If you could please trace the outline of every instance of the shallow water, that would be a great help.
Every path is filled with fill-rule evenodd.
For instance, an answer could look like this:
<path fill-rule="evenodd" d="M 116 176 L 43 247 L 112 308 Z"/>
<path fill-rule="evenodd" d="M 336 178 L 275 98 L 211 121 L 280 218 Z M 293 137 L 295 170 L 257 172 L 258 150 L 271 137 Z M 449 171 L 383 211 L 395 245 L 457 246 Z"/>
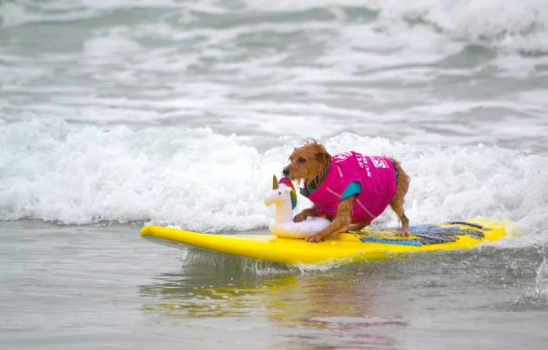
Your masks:
<path fill-rule="evenodd" d="M 195 250 L 182 251 L 148 243 L 136 235 L 137 227 L 118 226 L 98 227 L 58 226 L 32 221 L 1 224 L 0 261 L 2 268 L 1 338 L 4 349 L 48 348 L 63 349 L 90 349 L 98 347 L 132 349 L 196 347 L 201 348 L 247 348 L 418 349 L 431 348 L 544 349 L 548 339 L 544 327 L 548 319 L 548 271 L 536 272 L 546 257 L 542 247 L 508 248 L 486 247 L 470 252 L 415 254 L 404 258 L 321 269 L 299 268 Z"/>
<path fill-rule="evenodd" d="M 501 0 L 476 1 L 422 0 L 407 4 L 392 0 L 208 1 L 0 0 L 0 345 L 2 349 L 59 348 L 255 348 L 546 349 L 548 341 L 544 331 L 548 316 L 548 227 L 546 219 L 548 208 L 548 3 L 544 0 L 524 0 L 517 4 Z M 350 150 L 399 158 L 412 180 L 405 207 L 412 224 L 434 223 L 482 216 L 516 222 L 517 235 L 469 252 L 419 254 L 381 262 L 365 262 L 348 266 L 290 267 L 200 251 L 170 249 L 142 240 L 137 233 L 143 224 L 172 225 L 205 233 L 265 232 L 274 212 L 261 201 L 274 173 L 279 173 L 292 149 L 305 137 L 322 138 L 331 154 Z M 389 210 L 373 223 L 378 226 L 398 224 Z M 298 211 L 309 204 L 299 195 Z"/>

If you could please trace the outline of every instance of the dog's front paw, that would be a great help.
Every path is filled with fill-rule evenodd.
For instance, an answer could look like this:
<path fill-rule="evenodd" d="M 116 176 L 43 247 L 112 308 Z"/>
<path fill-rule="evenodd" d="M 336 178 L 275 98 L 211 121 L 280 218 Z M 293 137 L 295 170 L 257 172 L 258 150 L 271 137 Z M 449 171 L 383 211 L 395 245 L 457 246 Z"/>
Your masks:
<path fill-rule="evenodd" d="M 310 236 L 305 239 L 305 241 L 310 242 L 319 243 L 322 239 L 321 235 L 316 234 L 311 236 Z"/>
<path fill-rule="evenodd" d="M 302 212 L 294 216 L 293 221 L 295 222 L 299 222 L 304 221 L 307 217 L 306 213 L 304 212 Z"/>

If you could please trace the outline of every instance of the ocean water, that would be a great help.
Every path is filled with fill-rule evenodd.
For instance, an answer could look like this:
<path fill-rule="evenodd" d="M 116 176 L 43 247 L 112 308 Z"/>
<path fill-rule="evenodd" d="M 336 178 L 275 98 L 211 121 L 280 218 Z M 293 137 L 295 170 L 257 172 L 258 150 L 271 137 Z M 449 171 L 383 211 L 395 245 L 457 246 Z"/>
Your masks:
<path fill-rule="evenodd" d="M 501 0 L 421 0 L 409 3 L 391 0 L 309 0 L 268 2 L 260 0 L 93 0 L 0 0 L 0 345 L 2 349 L 63 348 L 72 349 L 225 348 L 334 349 L 546 349 L 548 341 L 544 327 L 548 321 L 548 142 L 548 1 L 524 0 L 517 3 Z M 515 222 L 516 235 L 469 252 L 436 253 L 386 261 L 317 268 L 283 266 L 194 250 L 174 250 L 142 240 L 137 233 L 144 224 L 172 225 L 196 231 L 218 233 L 265 232 L 274 212 L 261 202 L 274 174 L 279 174 L 293 148 L 309 137 L 321 139 L 332 154 L 349 150 L 398 158 L 413 180 L 404 206 L 412 225 L 484 217 Z M 373 223 L 378 226 L 398 224 L 390 209 Z M 308 207 L 307 199 L 299 197 L 298 210 Z"/>

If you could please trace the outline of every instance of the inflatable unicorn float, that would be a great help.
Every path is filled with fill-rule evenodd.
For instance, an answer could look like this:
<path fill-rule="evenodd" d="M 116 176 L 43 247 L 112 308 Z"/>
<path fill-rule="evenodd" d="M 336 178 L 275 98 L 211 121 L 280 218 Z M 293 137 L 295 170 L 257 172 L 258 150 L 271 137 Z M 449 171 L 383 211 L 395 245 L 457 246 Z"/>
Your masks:
<path fill-rule="evenodd" d="M 328 219 L 321 217 L 309 217 L 305 220 L 300 222 L 293 222 L 293 210 L 297 204 L 297 197 L 295 189 L 290 179 L 285 176 L 278 181 L 274 174 L 273 181 L 273 188 L 266 193 L 264 200 L 265 205 L 268 206 L 275 204 L 276 208 L 275 213 L 275 217 L 272 221 L 269 226 L 270 231 L 275 235 L 279 237 L 290 238 L 306 238 L 319 232 L 332 223 Z"/>

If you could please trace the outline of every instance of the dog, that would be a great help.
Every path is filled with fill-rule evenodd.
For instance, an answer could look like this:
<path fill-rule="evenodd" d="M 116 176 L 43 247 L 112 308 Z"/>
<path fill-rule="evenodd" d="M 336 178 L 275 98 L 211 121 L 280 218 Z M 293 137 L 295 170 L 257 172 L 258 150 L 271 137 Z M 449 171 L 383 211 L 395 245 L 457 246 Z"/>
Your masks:
<path fill-rule="evenodd" d="M 381 214 L 389 204 L 396 214 L 401 225 L 398 236 L 409 236 L 409 221 L 404 212 L 404 199 L 409 187 L 410 179 L 397 160 L 390 158 L 363 155 L 352 151 L 331 156 L 326 150 L 323 144 L 313 139 L 307 139 L 301 147 L 295 149 L 289 157 L 290 164 L 283 168 L 283 175 L 300 184 L 304 182 L 301 193 L 314 203 L 312 207 L 302 211 L 294 217 L 294 222 L 299 222 L 313 216 L 323 216 L 333 221 L 330 225 L 320 232 L 308 237 L 305 241 L 312 242 L 318 242 L 334 233 L 342 232 L 348 229 L 352 231 L 360 230 Z"/>

